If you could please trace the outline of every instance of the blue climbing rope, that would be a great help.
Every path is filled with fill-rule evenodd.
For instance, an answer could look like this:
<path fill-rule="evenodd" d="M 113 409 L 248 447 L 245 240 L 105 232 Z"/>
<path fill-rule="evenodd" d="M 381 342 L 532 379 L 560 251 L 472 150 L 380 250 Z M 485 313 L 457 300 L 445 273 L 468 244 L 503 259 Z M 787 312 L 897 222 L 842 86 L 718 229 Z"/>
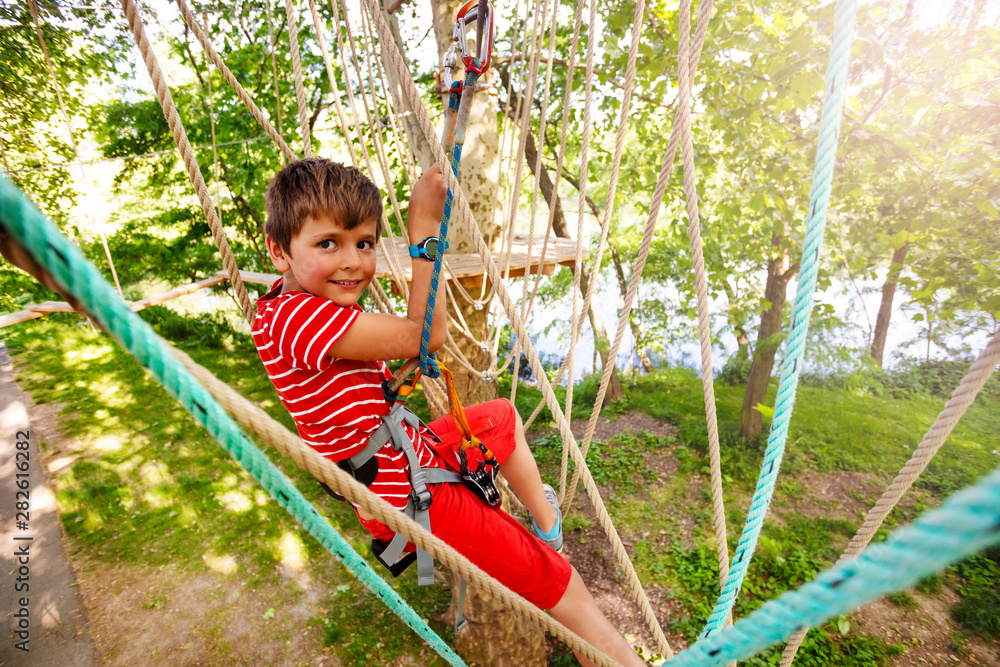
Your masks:
<path fill-rule="evenodd" d="M 712 667 L 747 658 L 772 645 L 786 640 L 799 630 L 815 626 L 888 593 L 912 586 L 923 578 L 988 546 L 1000 542 L 1000 467 L 977 483 L 951 496 L 939 508 L 922 514 L 914 524 L 894 531 L 885 542 L 870 546 L 856 558 L 826 570 L 812 581 L 765 604 L 734 625 L 696 643 L 670 661 L 670 667 Z"/>
<path fill-rule="evenodd" d="M 450 664 L 462 667 L 466 664 L 371 567 L 309 502 L 283 473 L 249 440 L 215 400 L 171 354 L 149 326 L 126 306 L 96 268 L 5 178 L 0 177 L 0 223 L 70 292 L 145 367 L 150 370 L 165 387 L 253 477 L 353 574 Z"/>
<path fill-rule="evenodd" d="M 834 168 L 841 114 L 846 87 L 850 51 L 853 40 L 856 0 L 838 0 L 829 61 L 826 77 L 826 87 L 801 265 L 790 331 L 787 341 L 772 425 L 759 478 L 744 527 L 723 589 L 702 634 L 704 638 L 717 631 L 731 612 L 747 571 L 773 492 L 785 446 L 797 388 L 801 360 L 804 352 L 812 308 Z"/>
<path fill-rule="evenodd" d="M 474 58 L 473 62 L 477 67 L 467 69 L 464 82 L 451 85 L 449 100 L 449 112 L 455 115 L 450 137 L 445 138 L 445 152 L 451 152 L 451 170 L 457 180 L 465 136 L 465 128 L 469 116 L 473 91 L 480 75 L 478 58 Z M 439 285 L 439 278 L 443 263 L 443 255 L 447 245 L 447 237 L 453 201 L 453 192 L 449 186 L 446 196 L 443 213 L 438 232 L 439 244 L 439 251 L 435 260 L 420 346 L 420 366 L 423 374 L 432 378 L 440 377 L 440 367 L 428 350 L 433 318 L 435 300 Z"/>

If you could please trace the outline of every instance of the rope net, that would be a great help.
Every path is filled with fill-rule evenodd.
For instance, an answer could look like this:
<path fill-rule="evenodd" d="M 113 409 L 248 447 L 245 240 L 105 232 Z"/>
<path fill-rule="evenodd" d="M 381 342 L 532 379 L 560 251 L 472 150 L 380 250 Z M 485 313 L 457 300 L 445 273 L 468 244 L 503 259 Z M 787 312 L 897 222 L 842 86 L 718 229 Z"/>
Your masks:
<path fill-rule="evenodd" d="M 506 98 L 497 134 L 498 162 L 502 167 L 497 207 L 489 223 L 480 226 L 437 138 L 437 132 L 399 47 L 394 20 L 373 0 L 349 8 L 331 0 L 332 21 L 326 22 L 314 0 L 308 0 L 308 13 L 298 11 L 294 0 L 286 0 L 284 9 L 291 52 L 302 155 L 309 156 L 321 142 L 312 128 L 299 42 L 303 28 L 310 28 L 322 59 L 339 133 L 331 149 L 374 179 L 389 196 L 381 245 L 395 291 L 405 299 L 409 290 L 395 238 L 406 233 L 405 217 L 396 193 L 396 183 L 415 184 L 418 170 L 438 162 L 455 197 L 453 226 L 462 228 L 482 262 L 484 278 L 477 287 L 467 288 L 454 276 L 444 284 L 450 299 L 489 309 L 489 329 L 474 332 L 458 308 L 450 323 L 478 348 L 488 353 L 485 367 L 470 359 L 450 333 L 445 347 L 467 370 L 489 381 L 513 366 L 515 379 L 524 355 L 544 398 L 524 427 L 528 427 L 543 407 L 548 407 L 563 439 L 559 497 L 567 512 L 581 481 L 625 577 L 625 587 L 643 614 L 659 653 L 669 659 L 673 654 L 585 461 L 613 370 L 613 361 L 604 367 L 595 404 L 580 443 L 571 432 L 574 356 L 593 300 L 615 206 L 645 11 L 644 0 L 636 2 L 612 160 L 603 208 L 594 204 L 588 196 L 596 42 L 596 0 L 578 1 L 573 19 L 566 83 L 562 91 L 552 90 L 559 14 L 555 0 L 526 0 L 515 3 L 510 64 L 504 87 Z M 712 370 L 706 279 L 702 254 L 690 114 L 696 72 L 713 7 L 712 0 L 701 2 L 692 38 L 690 0 L 680 1 L 676 115 L 608 358 L 614 361 L 622 342 L 678 150 L 682 153 L 684 190 L 695 276 L 718 563 L 724 594 L 708 625 L 708 634 L 732 623 L 731 609 L 756 538 L 743 535 L 737 577 L 730 579 Z M 540 362 L 525 324 L 531 317 L 553 231 L 559 187 L 543 198 L 543 159 L 526 164 L 533 109 L 537 107 L 539 128 L 555 122 L 548 117 L 550 100 L 562 92 L 559 146 L 549 157 L 558 178 L 565 168 L 570 111 L 582 105 L 572 310 L 568 355 L 551 380 Z M 538 623 L 599 664 L 613 664 L 604 656 L 488 577 L 448 547 L 382 501 L 174 349 L 173 353 L 238 421 L 263 436 L 293 460 L 429 552 L 512 609 Z M 120 1 L 246 319 L 252 320 L 254 312 L 220 220 L 133 0 Z M 997 362 L 1000 344 L 996 338 L 961 386 L 911 461 L 876 506 L 844 557 L 856 557 L 887 514 L 938 449 Z M 260 110 L 233 75 L 184 0 L 176 0 L 181 16 L 213 65 L 278 148 L 284 161 L 298 158 L 281 131 L 281 96 L 274 99 L 278 114 Z M 530 197 L 527 265 L 538 270 L 525 269 L 519 298 L 514 297 L 512 246 L 523 194 Z M 845 11 L 853 15 L 853 3 L 840 0 L 832 58 L 845 67 L 844 29 L 839 21 Z M 445 392 L 439 383 L 425 379 L 425 392 L 432 409 L 445 412 Z M 587 264 L 585 210 L 592 208 L 600 230 Z M 370 290 L 379 311 L 395 312 L 393 300 L 376 280 Z M 279 80 L 273 20 L 270 2 L 266 4 L 273 78 Z M 535 254 L 536 220 L 542 201 L 548 207 L 543 240 Z M 496 83 L 491 78 L 474 90 L 479 96 L 497 96 Z M 802 633 L 793 638 L 781 664 L 790 665 Z M 758 512 L 748 531 L 758 530 L 767 502 L 754 502 Z M 565 402 L 560 404 L 552 387 L 566 378 Z M 836 129 L 821 136 L 821 156 L 827 153 Z M 500 353 L 505 330 L 515 333 L 512 348 Z M 832 158 L 823 158 L 816 171 L 832 169 Z M 819 252 L 815 234 L 810 231 L 809 252 Z M 586 41 L 584 63 L 578 63 L 581 39 Z M 582 92 L 574 74 L 583 71 Z M 588 12 L 587 30 L 582 29 L 584 9 Z M 819 208 L 826 209 L 827 185 Z"/>

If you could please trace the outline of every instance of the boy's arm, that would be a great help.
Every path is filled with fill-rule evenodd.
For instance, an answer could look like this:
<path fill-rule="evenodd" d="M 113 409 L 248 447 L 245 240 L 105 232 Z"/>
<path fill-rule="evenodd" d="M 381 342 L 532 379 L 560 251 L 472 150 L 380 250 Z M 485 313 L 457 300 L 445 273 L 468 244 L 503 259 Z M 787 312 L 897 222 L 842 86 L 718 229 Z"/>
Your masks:
<path fill-rule="evenodd" d="M 404 359 L 418 356 L 434 264 L 421 258 L 412 258 L 412 276 L 406 317 L 377 313 L 361 313 L 348 331 L 331 346 L 328 353 L 331 357 L 364 360 Z M 438 166 L 434 165 L 421 178 L 414 187 L 409 206 L 408 223 L 409 245 L 415 245 L 427 237 L 436 235 L 439 229 L 447 188 L 446 182 Z M 432 353 L 442 346 L 447 336 L 446 291 L 441 284 L 436 295 L 429 347 Z"/>

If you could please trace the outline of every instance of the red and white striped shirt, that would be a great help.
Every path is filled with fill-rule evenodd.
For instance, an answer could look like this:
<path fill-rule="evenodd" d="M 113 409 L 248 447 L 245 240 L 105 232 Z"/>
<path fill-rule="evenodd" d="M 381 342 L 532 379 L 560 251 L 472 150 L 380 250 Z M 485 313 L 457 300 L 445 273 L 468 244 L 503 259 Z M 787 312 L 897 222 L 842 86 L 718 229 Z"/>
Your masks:
<path fill-rule="evenodd" d="M 300 291 L 281 292 L 283 277 L 257 303 L 258 312 L 251 333 L 268 375 L 284 405 L 291 415 L 304 442 L 334 461 L 341 461 L 361 451 L 392 406 L 384 397 L 381 381 L 391 377 L 385 362 L 330 358 L 328 350 L 350 327 L 363 310 L 357 305 L 351 308 L 342 307 L 329 300 Z M 411 490 L 405 453 L 392 450 L 390 442 L 377 452 L 379 473 L 369 488 L 399 509 L 404 508 Z M 404 422 L 404 427 L 413 442 L 422 467 L 446 467 L 443 460 L 410 425 Z"/>

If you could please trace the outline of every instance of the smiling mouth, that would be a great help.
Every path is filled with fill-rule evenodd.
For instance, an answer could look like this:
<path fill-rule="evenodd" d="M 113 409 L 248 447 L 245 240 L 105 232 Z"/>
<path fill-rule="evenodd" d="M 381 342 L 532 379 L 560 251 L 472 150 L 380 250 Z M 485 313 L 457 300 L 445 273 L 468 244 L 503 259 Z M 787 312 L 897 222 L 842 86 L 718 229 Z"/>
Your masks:
<path fill-rule="evenodd" d="M 353 281 L 328 281 L 334 284 L 339 286 L 348 287 L 355 287 L 362 281 L 358 280 Z"/>

